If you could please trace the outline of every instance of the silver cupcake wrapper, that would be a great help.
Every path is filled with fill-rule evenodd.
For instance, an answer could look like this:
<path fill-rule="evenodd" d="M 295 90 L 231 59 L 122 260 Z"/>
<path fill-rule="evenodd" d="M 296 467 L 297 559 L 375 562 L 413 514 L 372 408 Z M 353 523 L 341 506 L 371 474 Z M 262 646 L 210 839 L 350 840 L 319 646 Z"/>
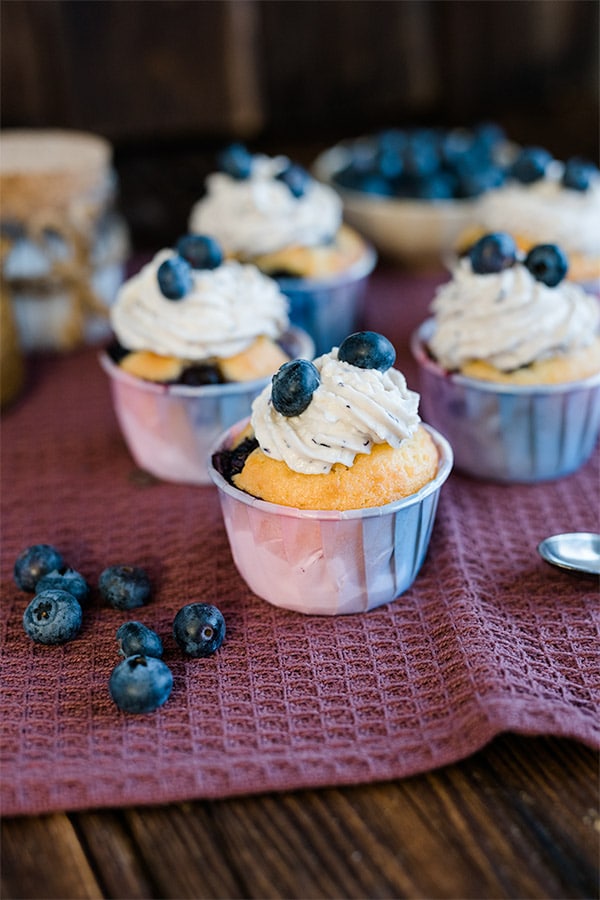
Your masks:
<path fill-rule="evenodd" d="M 113 362 L 106 353 L 101 353 L 100 363 L 109 376 L 114 408 L 124 439 L 133 458 L 139 467 L 160 479 L 172 482 L 192 484 L 210 484 L 208 461 L 211 448 L 218 435 L 232 424 L 249 415 L 252 402 L 271 379 L 267 378 L 246 382 L 198 386 L 156 384 L 130 375 Z M 314 358 L 314 345 L 311 338 L 299 329 L 292 327 L 285 336 L 286 344 L 298 356 Z"/>
<path fill-rule="evenodd" d="M 456 468 L 477 478 L 502 482 L 532 483 L 559 478 L 576 471 L 592 454 L 600 432 L 600 374 L 580 381 L 557 385 L 517 386 L 489 383 L 446 372 L 427 353 L 427 342 L 433 330 L 433 320 L 427 320 L 412 336 L 411 349 L 419 365 L 420 411 L 423 418 L 447 437 L 453 448 Z"/>
<path fill-rule="evenodd" d="M 281 291 L 287 296 L 290 304 L 290 320 L 297 326 L 309 333 L 315 342 L 315 352 L 317 356 L 330 351 L 332 347 L 337 346 L 350 334 L 356 331 L 359 326 L 362 313 L 362 306 L 368 278 L 376 265 L 377 257 L 375 250 L 367 245 L 363 256 L 344 273 L 321 279 L 311 279 L 282 277 L 276 279 Z"/>
<path fill-rule="evenodd" d="M 438 449 L 440 460 L 436 477 L 420 491 L 408 498 L 379 507 L 342 511 L 301 510 L 260 500 L 233 487 L 211 466 L 210 474 L 218 489 L 226 529 L 234 562 L 240 574 L 254 593 L 273 605 L 306 614 L 329 615 L 365 612 L 395 599 L 412 585 L 426 557 L 437 509 L 440 491 L 452 468 L 452 452 L 447 440 L 429 428 Z M 247 424 L 241 421 L 220 438 L 214 449 L 227 448 Z"/>

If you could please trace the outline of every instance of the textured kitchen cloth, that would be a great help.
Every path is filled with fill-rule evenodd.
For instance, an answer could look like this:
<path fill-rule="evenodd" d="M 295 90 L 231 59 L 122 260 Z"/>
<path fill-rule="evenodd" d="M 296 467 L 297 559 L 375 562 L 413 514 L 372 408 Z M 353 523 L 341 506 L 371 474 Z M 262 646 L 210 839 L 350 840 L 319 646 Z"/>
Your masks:
<path fill-rule="evenodd" d="M 599 530 L 599 454 L 579 472 L 560 481 L 532 486 L 497 486 L 453 474 L 443 488 L 428 557 L 414 586 L 395 602 L 364 615 L 333 618 L 308 617 L 274 608 L 250 593 L 233 566 L 214 488 L 162 484 L 137 471 L 123 442 L 111 405 L 109 385 L 92 348 L 66 356 L 31 360 L 28 389 L 2 419 L 1 785 L 3 815 L 223 797 L 254 792 L 360 783 L 407 776 L 465 758 L 502 731 L 566 736 L 599 747 L 598 581 L 559 571 L 540 560 L 535 547 L 547 533 Z M 37 542 L 53 543 L 94 588 L 78 639 L 57 648 L 33 644 L 22 629 L 22 614 L 31 596 L 18 590 L 12 578 L 13 561 L 23 548 Z M 115 631 L 127 618 L 139 619 L 160 633 L 175 681 L 169 702 L 153 714 L 127 717 L 113 705 L 106 685 L 118 657 Z M 379 269 L 369 287 L 365 325 L 386 333 L 397 347 L 399 364 L 415 387 L 415 370 L 408 353 L 408 335 L 425 314 L 436 280 Z M 172 619 L 182 605 L 196 599 L 219 605 L 227 621 L 227 639 L 217 655 L 205 660 L 185 659 L 171 636 Z M 96 587 L 102 568 L 120 562 L 146 567 L 154 583 L 154 599 L 145 607 L 126 614 L 102 605 Z"/>

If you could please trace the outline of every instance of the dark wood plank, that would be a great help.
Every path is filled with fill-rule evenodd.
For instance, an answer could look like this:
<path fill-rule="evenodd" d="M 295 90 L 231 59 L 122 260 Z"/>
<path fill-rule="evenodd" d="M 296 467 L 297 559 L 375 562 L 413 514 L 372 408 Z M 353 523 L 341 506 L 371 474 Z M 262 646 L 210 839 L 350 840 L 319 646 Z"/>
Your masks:
<path fill-rule="evenodd" d="M 6 820 L 2 824 L 2 837 L 1 896 L 7 900 L 35 900 L 40 897 L 46 900 L 65 900 L 69 898 L 101 898 L 103 894 L 97 881 L 80 842 L 67 816 L 57 815 Z"/>
<path fill-rule="evenodd" d="M 598 896 L 598 754 L 575 742 L 552 738 L 528 738 L 511 735 L 499 738 L 483 751 L 456 765 L 396 782 L 213 801 L 200 801 L 166 807 L 90 812 L 3 822 L 3 898 L 37 897 L 186 898 L 367 898 L 542 898 L 593 898 Z"/>

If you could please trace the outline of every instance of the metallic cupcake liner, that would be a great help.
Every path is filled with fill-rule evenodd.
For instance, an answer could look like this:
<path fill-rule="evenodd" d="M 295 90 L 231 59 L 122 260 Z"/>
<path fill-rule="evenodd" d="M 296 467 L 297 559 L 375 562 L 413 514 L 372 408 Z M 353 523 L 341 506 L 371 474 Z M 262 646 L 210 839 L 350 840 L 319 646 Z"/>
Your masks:
<path fill-rule="evenodd" d="M 345 511 L 300 510 L 259 500 L 232 486 L 212 466 L 209 472 L 218 489 L 225 524 L 234 562 L 240 574 L 254 593 L 273 605 L 306 614 L 329 615 L 365 612 L 395 599 L 412 585 L 425 559 L 436 514 L 440 491 L 452 468 L 452 451 L 447 441 L 432 429 L 428 429 L 438 448 L 440 459 L 437 476 L 416 494 L 385 506 Z M 246 420 L 228 430 L 215 445 L 214 450 L 228 448 L 246 424 Z"/>
<path fill-rule="evenodd" d="M 446 372 L 431 358 L 427 350 L 427 341 L 433 330 L 433 320 L 427 320 L 412 336 L 411 349 L 419 365 L 420 412 L 423 418 L 447 437 L 453 447 L 456 469 L 478 478 L 502 482 L 532 483 L 559 478 L 577 470 L 592 455 L 600 430 L 600 374 L 577 382 L 553 385 L 523 386 L 489 383 Z"/>
<path fill-rule="evenodd" d="M 244 382 L 199 386 L 157 384 L 134 377 L 115 364 L 106 353 L 101 353 L 100 363 L 109 376 L 114 407 L 121 430 L 132 457 L 140 468 L 165 481 L 192 484 L 211 484 L 208 467 L 209 451 L 217 437 L 222 431 L 249 414 L 252 402 L 271 379 L 267 378 Z M 313 359 L 314 346 L 311 338 L 299 329 L 292 327 L 284 337 L 286 344 L 297 355 Z"/>

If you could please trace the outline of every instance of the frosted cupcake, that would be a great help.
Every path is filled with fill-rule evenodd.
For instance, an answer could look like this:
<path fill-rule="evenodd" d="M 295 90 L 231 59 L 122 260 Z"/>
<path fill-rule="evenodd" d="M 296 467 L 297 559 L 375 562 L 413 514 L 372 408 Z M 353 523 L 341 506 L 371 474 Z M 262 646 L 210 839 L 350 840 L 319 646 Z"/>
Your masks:
<path fill-rule="evenodd" d="M 482 195 L 473 217 L 482 232 L 506 231 L 512 234 L 521 250 L 527 252 L 532 246 L 542 243 L 556 243 L 568 255 L 570 263 L 568 278 L 600 291 L 600 170 L 591 163 L 575 157 L 564 163 L 553 159 L 544 148 L 527 147 L 518 154 L 507 174 L 507 179 L 503 185 Z"/>
<path fill-rule="evenodd" d="M 412 584 L 425 558 L 435 517 L 440 489 L 451 469 L 452 455 L 449 445 L 438 433 L 422 424 L 418 412 L 418 395 L 408 389 L 403 374 L 392 367 L 395 357 L 392 345 L 382 336 L 367 331 L 351 335 L 339 346 L 311 362 L 298 359 L 283 365 L 253 404 L 251 419 L 237 424 L 220 439 L 213 455 L 212 477 L 218 487 L 227 531 L 236 567 L 254 592 L 271 603 L 305 613 L 329 614 L 365 611 L 394 599 Z"/>
<path fill-rule="evenodd" d="M 251 263 L 276 279 L 290 300 L 290 314 L 292 321 L 306 329 L 315 340 L 317 352 L 324 352 L 355 328 L 361 312 L 360 306 L 367 277 L 375 265 L 375 253 L 357 232 L 342 222 L 342 201 L 334 190 L 311 177 L 307 171 L 284 156 L 251 155 L 242 145 L 232 145 L 219 158 L 220 170 L 208 176 L 205 194 L 192 209 L 189 222 L 190 232 L 213 235 L 222 246 L 227 257 Z"/>
<path fill-rule="evenodd" d="M 493 480 L 531 482 L 554 478 L 573 472 L 591 455 L 600 429 L 600 306 L 596 298 L 565 278 L 569 260 L 556 245 L 537 245 L 526 255 L 520 254 L 512 237 L 503 232 L 484 235 L 455 267 L 450 281 L 439 288 L 431 307 L 433 315 L 413 336 L 412 349 L 419 364 L 423 415 L 452 442 L 457 467 L 472 475 Z"/>
<path fill-rule="evenodd" d="M 140 467 L 165 480 L 192 483 L 208 483 L 207 451 L 219 433 L 249 411 L 251 403 L 277 368 L 292 356 L 312 355 L 315 347 L 307 334 L 288 325 L 287 300 L 274 282 L 253 266 L 224 260 L 219 246 L 211 237 L 186 235 L 179 241 L 177 250 L 164 249 L 121 287 L 111 311 L 111 322 L 116 340 L 100 358 L 110 378 L 117 416 L 131 453 Z"/>

